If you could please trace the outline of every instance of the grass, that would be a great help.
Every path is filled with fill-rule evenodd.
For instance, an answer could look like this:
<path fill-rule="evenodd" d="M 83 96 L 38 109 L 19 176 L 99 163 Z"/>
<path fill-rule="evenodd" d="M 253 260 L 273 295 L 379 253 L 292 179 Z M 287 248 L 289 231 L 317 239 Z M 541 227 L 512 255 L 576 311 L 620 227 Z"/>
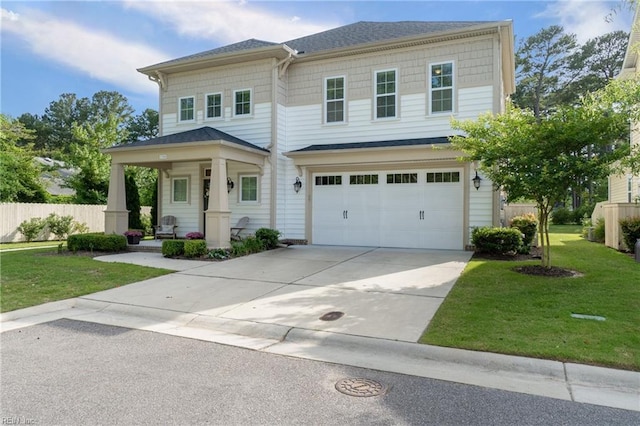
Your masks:
<path fill-rule="evenodd" d="M 579 227 L 552 227 L 551 242 L 551 265 L 578 271 L 584 276 L 569 278 L 537 277 L 520 274 L 511 270 L 515 265 L 536 264 L 536 261 L 518 262 L 487 260 L 472 260 L 444 302 L 420 340 L 421 343 L 603 366 L 640 371 L 640 265 L 629 256 L 599 244 L 586 241 L 579 236 Z M 606 321 L 576 319 L 571 317 L 572 313 L 604 316 Z"/>
<path fill-rule="evenodd" d="M 47 247 L 56 247 L 56 249 L 61 242 L 65 248 L 66 246 L 66 241 L 60 241 L 52 240 L 50 241 L 28 242 L 4 243 L 0 243 L 0 252 L 7 250 L 20 249 L 30 248 Z"/>
<path fill-rule="evenodd" d="M 0 286 L 1 297 L 0 302 L 0 312 L 6 312 L 49 302 L 76 297 L 120 286 L 166 274 L 173 271 L 127 264 L 99 262 L 87 256 L 75 255 L 57 255 L 57 248 L 4 252 L 0 256 L 1 267 Z"/>

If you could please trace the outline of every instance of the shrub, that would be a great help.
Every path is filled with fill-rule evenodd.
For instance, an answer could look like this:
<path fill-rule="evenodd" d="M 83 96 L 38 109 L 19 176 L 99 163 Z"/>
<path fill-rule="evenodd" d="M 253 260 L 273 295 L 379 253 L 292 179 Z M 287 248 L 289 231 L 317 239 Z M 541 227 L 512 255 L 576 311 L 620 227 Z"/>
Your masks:
<path fill-rule="evenodd" d="M 164 240 L 162 244 L 162 253 L 164 257 L 173 257 L 180 256 L 184 254 L 184 248 L 185 240 Z"/>
<path fill-rule="evenodd" d="M 69 236 L 67 242 L 67 248 L 71 251 L 75 252 L 80 250 L 113 252 L 124 251 L 127 247 L 127 241 L 125 237 L 121 235 L 98 233 L 86 233 L 84 234 L 77 234 Z"/>
<path fill-rule="evenodd" d="M 228 258 L 229 258 L 229 251 L 226 249 L 222 248 L 218 248 L 208 252 L 208 257 L 213 259 L 224 260 Z"/>
<path fill-rule="evenodd" d="M 573 220 L 575 224 L 582 225 L 584 218 L 590 218 L 596 205 L 583 204 L 579 207 L 573 211 Z"/>
<path fill-rule="evenodd" d="M 255 236 L 257 239 L 261 241 L 263 246 L 265 250 L 270 250 L 278 246 L 279 241 L 280 231 L 268 228 L 261 228 L 256 231 Z"/>
<path fill-rule="evenodd" d="M 205 240 L 199 239 L 195 239 L 193 240 L 188 240 L 184 241 L 184 255 L 188 258 L 192 258 L 204 256 L 207 252 L 207 245 Z"/>
<path fill-rule="evenodd" d="M 600 243 L 604 243 L 605 239 L 605 221 L 603 217 L 601 217 L 597 219 L 596 224 L 593 231 L 593 235 L 594 241 Z"/>
<path fill-rule="evenodd" d="M 477 252 L 492 254 L 503 254 L 516 253 L 522 244 L 522 234 L 517 228 L 501 228 L 481 227 L 473 230 L 472 235 L 472 242 Z"/>
<path fill-rule="evenodd" d="M 141 216 L 141 220 L 142 228 L 144 229 L 145 235 L 153 235 L 153 228 L 152 224 L 151 215 L 147 214 L 142 214 Z"/>
<path fill-rule="evenodd" d="M 254 253 L 258 253 L 264 249 L 262 242 L 253 236 L 249 236 L 241 241 L 236 242 L 232 242 L 231 255 L 235 257 L 243 256 Z"/>
<path fill-rule="evenodd" d="M 185 238 L 188 240 L 204 239 L 204 234 L 200 232 L 190 232 L 185 235 Z"/>
<path fill-rule="evenodd" d="M 622 229 L 623 239 L 629 251 L 635 252 L 635 245 L 637 240 L 640 239 L 640 216 L 638 217 L 631 217 L 620 220 L 619 222 Z"/>
<path fill-rule="evenodd" d="M 529 253 L 530 247 L 532 243 L 538 226 L 538 222 L 534 214 L 530 213 L 527 213 L 520 216 L 516 216 L 511 220 L 510 227 L 518 229 L 524 236 L 522 244 L 522 253 Z"/>
<path fill-rule="evenodd" d="M 19 226 L 17 230 L 22 233 L 26 241 L 30 242 L 36 239 L 41 232 L 43 231 L 47 224 L 46 220 L 41 218 L 34 217 L 27 221 L 27 220 L 23 221 Z"/>
<path fill-rule="evenodd" d="M 552 213 L 551 222 L 556 225 L 563 225 L 573 223 L 574 219 L 574 215 L 572 211 L 564 207 L 556 208 Z"/>
<path fill-rule="evenodd" d="M 49 231 L 54 234 L 57 238 L 59 240 L 65 239 L 67 235 L 71 234 L 73 227 L 73 216 L 59 216 L 55 213 L 51 213 L 46 220 L 48 227 Z"/>
<path fill-rule="evenodd" d="M 89 228 L 87 224 L 86 223 L 82 223 L 76 222 L 74 220 L 72 227 L 72 233 L 78 233 L 82 234 L 87 233 L 89 232 Z"/>

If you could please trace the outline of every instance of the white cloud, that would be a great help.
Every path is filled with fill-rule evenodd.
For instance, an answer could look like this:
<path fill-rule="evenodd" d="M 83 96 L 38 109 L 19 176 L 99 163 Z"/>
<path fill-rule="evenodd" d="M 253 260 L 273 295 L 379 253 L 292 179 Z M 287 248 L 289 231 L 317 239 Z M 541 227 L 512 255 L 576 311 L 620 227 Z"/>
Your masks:
<path fill-rule="evenodd" d="M 169 59 L 169 55 L 143 44 L 130 42 L 110 34 L 93 30 L 70 21 L 65 21 L 35 10 L 28 9 L 18 14 L 6 9 L 1 8 L 1 33 L 9 33 L 27 43 L 32 52 L 40 56 L 81 72 L 94 78 L 137 93 L 146 94 L 157 93 L 157 86 L 148 81 L 147 77 L 137 72 L 136 68 L 148 64 L 156 63 Z"/>
<path fill-rule="evenodd" d="M 539 15 L 556 20 L 563 26 L 566 33 L 575 33 L 579 43 L 583 43 L 590 39 L 614 31 L 619 30 L 630 31 L 631 19 L 629 12 L 621 9 L 616 15 L 612 22 L 607 22 L 606 18 L 611 14 L 612 10 L 617 5 L 611 1 L 593 0 L 561 0 L 548 3 L 546 9 Z"/>
<path fill-rule="evenodd" d="M 194 38 L 215 40 L 225 44 L 241 41 L 252 38 L 275 42 L 281 42 L 299 37 L 324 31 L 338 26 L 338 24 L 327 23 L 309 22 L 297 16 L 286 16 L 280 13 L 263 10 L 257 6 L 244 0 L 238 1 L 213 0 L 202 1 L 186 0 L 154 1 L 126 0 L 126 7 L 134 9 L 163 22 L 173 27 L 178 34 Z"/>

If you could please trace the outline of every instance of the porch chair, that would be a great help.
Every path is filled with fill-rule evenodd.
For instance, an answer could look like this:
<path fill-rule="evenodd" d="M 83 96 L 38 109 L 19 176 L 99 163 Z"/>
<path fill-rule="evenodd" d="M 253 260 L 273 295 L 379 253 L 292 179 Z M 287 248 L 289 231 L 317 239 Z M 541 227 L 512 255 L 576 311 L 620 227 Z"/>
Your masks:
<path fill-rule="evenodd" d="M 174 239 L 176 238 L 176 228 L 178 227 L 176 224 L 176 217 L 171 215 L 167 215 L 162 217 L 159 225 L 155 226 L 155 239 L 166 237 L 170 237 Z"/>
<path fill-rule="evenodd" d="M 245 217 L 240 218 L 235 226 L 230 228 L 230 236 L 231 240 L 236 241 L 240 241 L 241 239 L 240 235 L 239 235 L 242 230 L 246 228 L 246 227 L 249 222 L 249 217 L 245 216 Z"/>

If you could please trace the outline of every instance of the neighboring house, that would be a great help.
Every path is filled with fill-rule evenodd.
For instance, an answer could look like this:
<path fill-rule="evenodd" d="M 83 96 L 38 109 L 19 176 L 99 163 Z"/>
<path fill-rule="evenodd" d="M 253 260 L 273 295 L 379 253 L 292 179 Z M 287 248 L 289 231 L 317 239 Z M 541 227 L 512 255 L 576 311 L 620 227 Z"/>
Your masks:
<path fill-rule="evenodd" d="M 46 157 L 34 157 L 34 161 L 44 168 L 44 170 L 41 174 L 41 178 L 49 194 L 55 196 L 71 196 L 75 195 L 75 191 L 72 189 L 65 186 L 66 179 L 78 172 L 78 171 L 67 167 L 64 162 Z"/>
<path fill-rule="evenodd" d="M 600 208 L 596 207 L 591 219 L 603 216 L 605 219 L 605 244 L 616 249 L 625 249 L 619 225 L 619 220 L 627 217 L 640 215 L 640 175 L 629 172 L 625 173 L 616 173 L 609 176 L 608 183 L 608 201 Z M 622 79 L 638 78 L 640 74 L 640 6 L 637 6 L 632 26 L 628 45 L 622 69 L 617 78 Z M 630 141 L 631 147 L 640 147 L 640 123 L 631 123 Z"/>
<path fill-rule="evenodd" d="M 502 112 L 506 99 L 515 89 L 512 21 L 491 22 L 360 22 L 282 43 L 265 42 L 254 39 L 139 69 L 160 86 L 160 137 L 104 150 L 113 157 L 105 232 L 123 233 L 127 228 L 124 188 L 124 166 L 128 164 L 159 168 L 159 216 L 176 215 L 179 237 L 191 231 L 204 231 L 209 247 L 229 246 L 229 229 L 243 215 L 251 218 L 245 234 L 265 226 L 279 230 L 283 238 L 307 240 L 313 244 L 458 249 L 467 247 L 471 227 L 499 224 L 499 197 L 487 178 L 476 191 L 471 180 L 476 176 L 473 164 L 457 161 L 462 153 L 451 149 L 447 137 L 453 134 L 450 118 L 473 119 L 484 112 Z"/>
<path fill-rule="evenodd" d="M 612 203 L 628 203 L 640 201 L 640 176 L 627 173 L 625 174 L 617 174 L 609 176 L 609 194 L 608 201 Z M 626 79 L 637 78 L 640 73 L 640 56 L 639 52 L 640 46 L 640 8 L 636 12 L 634 22 L 631 29 L 629 41 L 622 69 L 617 78 L 622 79 Z M 630 144 L 633 146 L 640 146 L 640 123 L 635 123 L 632 127 Z"/>

